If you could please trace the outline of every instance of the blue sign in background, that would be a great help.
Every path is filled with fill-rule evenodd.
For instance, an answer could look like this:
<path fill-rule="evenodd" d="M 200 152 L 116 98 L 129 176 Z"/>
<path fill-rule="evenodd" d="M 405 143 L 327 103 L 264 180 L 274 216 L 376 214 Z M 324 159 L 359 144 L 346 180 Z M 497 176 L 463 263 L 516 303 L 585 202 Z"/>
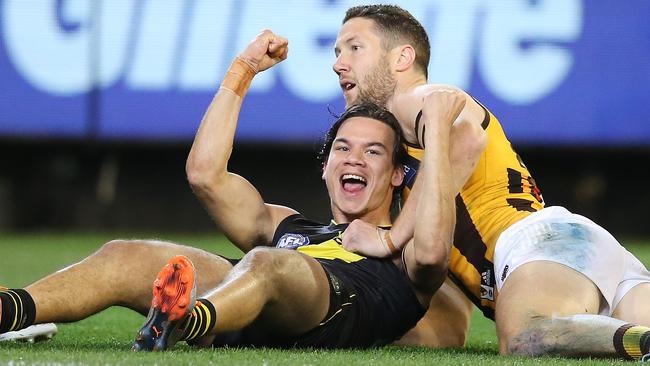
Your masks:
<path fill-rule="evenodd" d="M 330 66 L 334 63 L 333 42 L 346 9 L 358 2 L 329 0 L 309 1 L 170 0 L 166 1 L 1 0 L 0 11 L 0 135 L 10 137 L 35 137 L 152 140 L 190 140 L 231 59 L 264 27 L 290 38 L 289 60 L 257 76 L 244 103 L 237 136 L 240 141 L 292 143 L 310 143 L 319 137 L 332 121 L 329 110 L 340 112 L 343 107 L 338 81 Z M 650 16 L 650 2 L 633 0 L 607 1 L 552 0 L 448 1 L 450 0 L 401 1 L 426 27 L 433 48 L 429 73 L 431 82 L 451 83 L 467 90 L 497 114 L 512 141 L 521 144 L 621 145 L 648 145 L 650 140 Z"/>

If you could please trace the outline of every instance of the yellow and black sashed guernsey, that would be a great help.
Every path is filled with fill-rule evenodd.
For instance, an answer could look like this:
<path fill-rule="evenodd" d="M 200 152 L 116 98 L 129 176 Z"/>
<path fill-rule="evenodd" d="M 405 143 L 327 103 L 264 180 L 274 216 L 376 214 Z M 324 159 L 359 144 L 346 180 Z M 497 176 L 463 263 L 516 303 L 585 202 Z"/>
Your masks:
<path fill-rule="evenodd" d="M 544 207 L 543 198 L 533 178 L 519 156 L 513 149 L 499 122 L 484 106 L 485 116 L 482 126 L 487 134 L 487 145 L 474 171 L 456 198 L 457 218 L 449 270 L 449 276 L 482 311 L 486 317 L 493 319 L 497 295 L 493 262 L 495 244 L 500 234 L 511 225 Z M 420 146 L 407 145 L 409 160 L 406 166 L 404 197 L 405 200 L 415 180 L 424 151 Z M 418 132 L 421 115 L 421 111 L 417 117 L 415 127 Z"/>
<path fill-rule="evenodd" d="M 283 220 L 278 226 L 274 235 L 273 243 L 276 247 L 296 250 L 316 259 L 327 273 L 330 286 L 330 307 L 327 315 L 320 325 L 308 333 L 292 340 L 282 341 L 280 345 L 332 348 L 367 347 L 387 344 L 397 339 L 413 327 L 424 314 L 425 310 L 420 304 L 406 274 L 389 259 L 368 258 L 345 250 L 342 246 L 342 236 L 348 224 L 338 225 L 334 223 L 324 224 L 307 219 L 300 215 L 292 215 Z"/>

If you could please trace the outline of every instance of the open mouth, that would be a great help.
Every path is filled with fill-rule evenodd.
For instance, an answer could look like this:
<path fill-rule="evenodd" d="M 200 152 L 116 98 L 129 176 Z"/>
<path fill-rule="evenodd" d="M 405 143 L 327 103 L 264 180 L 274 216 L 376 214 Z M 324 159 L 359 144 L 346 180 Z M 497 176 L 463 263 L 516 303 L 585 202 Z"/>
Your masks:
<path fill-rule="evenodd" d="M 358 175 L 352 174 L 345 174 L 341 177 L 341 181 L 343 190 L 349 193 L 356 193 L 362 190 L 366 187 L 367 183 L 365 178 Z"/>
<path fill-rule="evenodd" d="M 346 81 L 344 81 L 340 83 L 341 89 L 342 89 L 344 93 L 349 91 L 356 87 L 356 84 L 352 82 Z"/>

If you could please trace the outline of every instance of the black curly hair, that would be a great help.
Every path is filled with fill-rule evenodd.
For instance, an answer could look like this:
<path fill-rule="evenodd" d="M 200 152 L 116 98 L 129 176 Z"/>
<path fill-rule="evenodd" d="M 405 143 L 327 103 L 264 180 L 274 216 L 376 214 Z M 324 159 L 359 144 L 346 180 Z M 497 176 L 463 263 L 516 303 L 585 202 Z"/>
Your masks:
<path fill-rule="evenodd" d="M 404 143 L 404 139 L 401 128 L 395 116 L 386 109 L 371 103 L 365 102 L 360 104 L 352 106 L 339 116 L 329 129 L 324 138 L 322 146 L 318 153 L 318 157 L 323 165 L 327 162 L 327 159 L 339 129 L 345 121 L 353 117 L 367 117 L 383 123 L 387 125 L 393 130 L 394 134 L 392 161 L 395 166 L 406 164 L 407 155 Z"/>

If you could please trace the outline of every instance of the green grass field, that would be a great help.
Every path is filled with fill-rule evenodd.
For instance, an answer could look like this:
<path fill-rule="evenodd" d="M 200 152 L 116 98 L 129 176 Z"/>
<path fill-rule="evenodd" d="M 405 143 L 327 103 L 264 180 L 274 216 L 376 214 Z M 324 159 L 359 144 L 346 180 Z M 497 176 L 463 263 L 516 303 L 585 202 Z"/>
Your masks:
<path fill-rule="evenodd" d="M 414 347 L 404 348 L 392 346 L 380 349 L 360 351 L 277 350 L 267 349 L 231 349 L 197 350 L 180 343 L 172 351 L 161 353 L 133 353 L 129 349 L 134 336 L 144 320 L 141 316 L 122 308 L 113 308 L 76 324 L 59 324 L 59 333 L 52 341 L 34 344 L 6 342 L 0 343 L 0 364 L 17 365 L 142 365 L 184 365 L 207 365 L 211 364 L 230 365 L 403 365 L 539 365 L 604 365 L 633 363 L 620 361 L 574 360 L 558 358 L 546 358 L 528 359 L 517 357 L 503 357 L 498 355 L 494 324 L 477 313 L 473 317 L 470 336 L 465 349 L 434 350 Z M 89 255 L 103 243 L 114 238 L 109 235 L 91 234 L 0 234 L 0 284 L 12 287 L 21 287 L 43 276 Z M 189 244 L 227 255 L 236 255 L 237 251 L 222 237 L 183 235 L 155 236 L 159 238 Z M 650 264 L 650 245 L 637 241 L 625 241 L 626 246 L 646 264 Z"/>

